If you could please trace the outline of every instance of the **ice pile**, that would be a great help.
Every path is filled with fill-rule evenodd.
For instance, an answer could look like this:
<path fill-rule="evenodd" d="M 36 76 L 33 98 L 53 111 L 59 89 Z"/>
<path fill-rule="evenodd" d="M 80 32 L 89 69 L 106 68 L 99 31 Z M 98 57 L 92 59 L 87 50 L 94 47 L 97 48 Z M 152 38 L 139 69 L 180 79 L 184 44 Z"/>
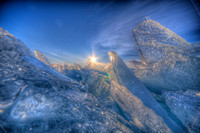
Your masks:
<path fill-rule="evenodd" d="M 155 97 L 158 99 L 168 107 L 172 113 L 176 115 L 189 132 L 200 132 L 200 128 L 199 124 L 200 118 L 200 107 L 199 109 L 200 102 L 199 98 L 200 88 L 200 52 L 200 43 L 191 44 L 184 39 L 168 29 L 156 22 L 150 19 L 147 19 L 140 23 L 133 31 L 133 35 L 138 48 L 141 61 L 136 60 L 132 60 L 131 63 L 133 64 L 135 76 L 141 80 L 147 87 L 150 90 L 156 94 Z"/>
<path fill-rule="evenodd" d="M 75 81 L 59 73 L 53 69 L 36 59 L 28 48 L 20 41 L 8 32 L 1 28 L 0 31 L 0 99 L 0 132 L 53 132 L 51 133 L 60 132 L 134 132 L 139 132 L 138 128 L 124 119 L 124 118 L 117 114 L 108 110 L 98 102 L 94 96 L 82 90 L 82 85 Z"/>

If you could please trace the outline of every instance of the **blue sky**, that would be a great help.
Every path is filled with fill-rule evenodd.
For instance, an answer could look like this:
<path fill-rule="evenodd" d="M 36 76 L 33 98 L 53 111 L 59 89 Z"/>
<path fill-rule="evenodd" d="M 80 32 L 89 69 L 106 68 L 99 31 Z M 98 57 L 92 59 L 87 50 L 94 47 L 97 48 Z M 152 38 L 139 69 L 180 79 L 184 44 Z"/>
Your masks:
<path fill-rule="evenodd" d="M 114 50 L 125 60 L 134 59 L 138 58 L 138 52 L 132 36 L 132 31 L 145 16 L 148 16 L 181 36 L 191 43 L 200 42 L 200 17 L 197 11 L 198 9 L 198 5 L 196 5 L 197 9 L 195 9 L 191 1 L 187 0 L 172 0 L 174 1 L 167 0 L 163 1 L 153 0 L 144 0 L 130 1 L 131 0 L 123 2 L 109 1 L 110 2 L 102 1 L 83 1 L 85 2 L 78 1 L 74 2 L 70 1 L 48 1 L 44 2 L 34 1 L 6 2 L 2 3 L 0 9 L 0 26 L 7 30 L 22 41 L 32 50 L 36 49 L 44 53 L 52 63 L 71 63 L 75 62 L 84 64 L 87 61 L 88 57 L 92 55 L 92 50 L 94 50 L 95 54 L 99 59 L 100 62 L 107 62 L 108 58 L 107 51 Z"/>

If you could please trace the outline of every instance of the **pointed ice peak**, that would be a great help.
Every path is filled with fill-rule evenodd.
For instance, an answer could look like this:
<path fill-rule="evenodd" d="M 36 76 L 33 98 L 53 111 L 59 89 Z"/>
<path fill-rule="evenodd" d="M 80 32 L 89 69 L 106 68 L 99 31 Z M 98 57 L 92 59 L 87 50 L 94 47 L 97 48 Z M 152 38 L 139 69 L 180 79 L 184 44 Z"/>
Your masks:
<path fill-rule="evenodd" d="M 109 78 L 111 82 L 111 94 L 119 105 L 125 114 L 126 115 L 130 116 L 133 121 L 136 119 L 143 125 L 146 127 L 148 127 L 148 131 L 155 132 L 171 132 L 172 129 L 175 132 L 182 132 L 182 131 L 178 125 L 171 120 L 168 116 L 166 111 L 159 105 L 150 92 L 134 75 L 126 65 L 124 62 L 116 52 L 112 51 L 109 54 L 111 62 L 111 64 L 108 70 Z M 147 130 L 145 131 L 143 132 L 147 132 Z"/>
<path fill-rule="evenodd" d="M 131 84 L 133 80 L 134 77 L 133 76 L 130 70 L 126 65 L 124 62 L 116 52 L 112 51 L 111 51 L 108 53 L 111 61 L 111 69 L 113 69 L 113 72 L 116 72 L 114 73 L 111 73 L 111 79 L 116 81 L 120 83 L 121 84 L 126 84 L 126 85 L 131 86 L 127 84 L 130 84 Z"/>
<path fill-rule="evenodd" d="M 145 15 L 144 20 L 148 21 L 146 20 L 150 20 L 150 17 L 146 16 Z"/>
<path fill-rule="evenodd" d="M 117 66 L 126 67 L 125 63 L 123 61 L 117 53 L 113 51 L 110 51 L 108 54 L 110 58 L 111 64 L 115 66 Z"/>
<path fill-rule="evenodd" d="M 10 33 L 6 30 L 1 27 L 0 28 L 0 35 L 3 36 L 1 35 L 6 36 L 10 36 L 16 38 L 15 36 Z"/>
<path fill-rule="evenodd" d="M 126 66 L 122 59 L 120 57 L 116 52 L 112 51 L 111 50 L 108 54 L 111 62 L 113 65 L 117 65 L 118 63 L 124 66 Z"/>
<path fill-rule="evenodd" d="M 116 62 L 114 61 L 120 59 L 117 53 L 113 51 L 111 51 L 108 53 L 111 63 L 112 63 Z"/>
<path fill-rule="evenodd" d="M 165 45 L 180 46 L 191 45 L 186 40 L 178 35 L 167 28 L 163 26 L 159 23 L 147 17 L 146 16 L 145 20 L 140 23 L 133 31 L 133 33 L 135 37 L 136 41 L 140 41 L 149 43 L 153 43 L 153 41 L 156 45 L 156 41 L 157 42 L 161 43 Z"/>
<path fill-rule="evenodd" d="M 162 59 L 169 55 L 169 53 L 173 53 L 171 52 L 178 53 L 175 51 L 178 51 L 184 47 L 190 46 L 191 44 L 181 37 L 167 28 L 163 26 L 159 23 L 153 20 L 149 19 L 141 22 L 133 31 L 133 35 L 137 46 L 139 51 L 140 59 L 144 62 L 158 62 Z"/>
<path fill-rule="evenodd" d="M 34 51 L 36 58 L 45 64 L 49 66 L 51 66 L 51 65 L 45 55 L 43 55 L 40 51 L 36 50 L 34 50 Z"/>

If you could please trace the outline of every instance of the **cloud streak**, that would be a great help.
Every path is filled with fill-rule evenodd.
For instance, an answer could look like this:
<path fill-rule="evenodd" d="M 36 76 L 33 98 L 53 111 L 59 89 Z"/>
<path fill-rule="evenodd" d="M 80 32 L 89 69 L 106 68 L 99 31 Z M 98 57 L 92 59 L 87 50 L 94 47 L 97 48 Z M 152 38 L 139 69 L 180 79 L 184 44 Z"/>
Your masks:
<path fill-rule="evenodd" d="M 48 59 L 51 63 L 60 64 L 66 63 L 69 64 L 78 63 L 82 65 L 84 65 L 87 60 L 87 59 L 77 54 L 70 53 L 63 50 L 55 49 L 57 50 L 53 49 L 55 50 L 49 49 L 40 49 L 40 51 L 46 55 Z"/>
<path fill-rule="evenodd" d="M 106 17 L 111 19 L 105 20 L 101 23 L 102 26 L 99 34 L 94 37 L 91 43 L 96 53 L 102 57 L 102 61 L 108 61 L 107 51 L 113 50 L 117 52 L 123 59 L 127 60 L 135 58 L 138 59 L 138 51 L 132 35 L 132 30 L 142 21 L 145 16 L 148 16 L 156 21 L 157 21 L 166 27 L 170 29 L 179 35 L 186 38 L 190 42 L 200 41 L 196 38 L 199 36 L 196 32 L 200 25 L 196 22 L 200 22 L 198 16 L 194 13 L 196 13 L 191 3 L 188 3 L 188 1 L 159 1 L 154 0 L 150 1 L 135 1 L 129 4 L 121 5 L 116 6 L 114 11 L 107 14 L 109 15 Z M 106 11 L 107 10 L 112 7 L 107 7 Z"/>

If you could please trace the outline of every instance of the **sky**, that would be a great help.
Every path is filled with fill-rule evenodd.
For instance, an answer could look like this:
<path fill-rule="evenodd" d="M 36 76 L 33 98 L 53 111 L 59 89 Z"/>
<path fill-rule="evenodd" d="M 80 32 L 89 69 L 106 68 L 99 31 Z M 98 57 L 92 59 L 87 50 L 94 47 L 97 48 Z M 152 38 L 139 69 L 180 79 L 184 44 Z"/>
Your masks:
<path fill-rule="evenodd" d="M 2 27 L 18 38 L 29 48 L 33 51 L 35 49 L 41 51 L 48 58 L 51 63 L 66 63 L 71 64 L 74 62 L 84 64 L 92 54 L 93 50 L 99 62 L 107 63 L 109 59 L 108 56 L 108 51 L 113 50 L 115 51 L 126 61 L 133 59 L 138 59 L 138 51 L 132 35 L 132 30 L 147 16 L 181 36 L 191 43 L 200 42 L 200 22 L 199 3 L 195 0 L 138 0 L 130 1 L 132 0 L 102 1 L 95 0 L 79 1 L 63 1 L 59 0 L 43 1 L 24 0 L 18 1 L 13 0 L 11 1 L 5 1 L 0 3 L 0 27 Z"/>

